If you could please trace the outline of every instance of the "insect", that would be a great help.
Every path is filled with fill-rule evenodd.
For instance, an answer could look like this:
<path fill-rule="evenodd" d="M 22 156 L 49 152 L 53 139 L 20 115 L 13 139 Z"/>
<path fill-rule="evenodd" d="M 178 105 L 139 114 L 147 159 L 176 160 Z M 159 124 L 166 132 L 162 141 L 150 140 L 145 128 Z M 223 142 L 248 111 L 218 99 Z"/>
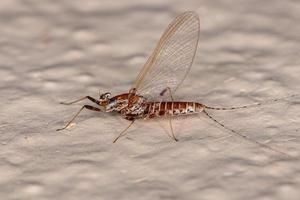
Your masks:
<path fill-rule="evenodd" d="M 181 14 L 176 17 L 167 28 L 161 37 L 156 47 L 135 80 L 129 92 L 111 97 L 113 96 L 108 92 L 100 95 L 99 99 L 87 96 L 71 102 L 64 102 L 61 104 L 69 105 L 87 99 L 97 104 L 100 108 L 88 105 L 84 105 L 66 125 L 57 131 L 62 130 L 67 128 L 75 119 L 83 109 L 87 109 L 100 112 L 117 112 L 130 122 L 128 126 L 112 141 L 115 142 L 121 137 L 125 135 L 130 126 L 138 119 L 148 119 L 164 117 L 169 118 L 169 123 L 172 134 L 172 138 L 176 141 L 178 141 L 174 133 L 171 120 L 173 116 L 187 115 L 196 114 L 202 112 L 206 114 L 211 119 L 221 126 L 227 129 L 232 133 L 247 140 L 257 144 L 260 146 L 282 154 L 286 154 L 269 146 L 254 140 L 233 130 L 226 127 L 215 119 L 206 111 L 210 109 L 219 110 L 229 110 L 246 108 L 250 106 L 246 106 L 227 108 L 218 108 L 207 106 L 198 102 L 192 102 L 174 101 L 173 94 L 183 81 L 189 72 L 194 59 L 199 39 L 200 25 L 198 16 L 195 12 L 189 11 Z M 156 99 L 167 94 L 170 98 L 170 101 L 157 101 Z M 250 105 L 253 106 L 261 104 L 259 103 Z"/>

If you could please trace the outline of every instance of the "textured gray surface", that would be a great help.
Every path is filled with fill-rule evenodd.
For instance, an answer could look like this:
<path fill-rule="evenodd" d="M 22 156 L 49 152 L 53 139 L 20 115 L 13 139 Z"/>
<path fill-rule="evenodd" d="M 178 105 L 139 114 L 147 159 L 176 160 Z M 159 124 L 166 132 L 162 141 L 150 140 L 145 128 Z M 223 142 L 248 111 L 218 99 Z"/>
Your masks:
<path fill-rule="evenodd" d="M 61 106 L 58 101 L 74 99 L 87 94 L 97 97 L 99 88 L 102 92 L 110 91 L 114 94 L 126 92 L 169 22 L 179 13 L 188 10 L 194 10 L 199 14 L 201 22 L 200 41 L 192 71 L 175 97 L 185 99 L 195 99 L 211 106 L 236 106 L 279 97 L 299 92 L 300 36 L 300 2 L 295 0 L 239 1 L 200 1 L 196 0 L 182 1 L 88 1 L 35 1 L 7 0 L 0 3 L 0 111 L 1 150 L 0 157 L 0 199 L 242 199 L 299 199 L 300 167 L 299 98 L 292 98 L 260 107 L 237 112 L 211 112 L 213 116 L 229 127 L 263 143 L 290 154 L 294 158 L 287 158 L 236 137 L 230 137 L 227 131 L 219 127 L 204 116 L 173 122 L 181 127 L 176 132 L 181 142 L 175 143 L 170 140 L 157 122 L 137 123 L 127 136 L 114 145 L 110 142 L 127 123 L 116 116 L 87 112 L 83 113 L 76 122 L 75 126 L 64 132 L 56 132 L 81 106 Z"/>

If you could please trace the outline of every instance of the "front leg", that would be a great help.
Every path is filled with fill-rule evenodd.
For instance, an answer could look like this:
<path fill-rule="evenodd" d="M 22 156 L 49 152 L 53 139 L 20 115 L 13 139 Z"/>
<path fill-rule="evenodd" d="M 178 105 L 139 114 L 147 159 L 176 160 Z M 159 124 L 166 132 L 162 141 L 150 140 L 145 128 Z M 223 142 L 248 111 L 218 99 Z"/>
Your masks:
<path fill-rule="evenodd" d="M 96 99 L 95 98 L 88 96 L 84 96 L 86 97 L 83 97 L 79 99 L 69 102 L 60 102 L 61 104 L 66 105 L 70 105 L 81 101 L 85 99 L 88 99 L 93 102 L 99 105 L 101 103 Z"/>
<path fill-rule="evenodd" d="M 63 128 L 57 129 L 57 131 L 60 131 L 66 129 L 76 118 L 84 108 L 87 109 L 95 111 L 101 112 L 101 109 L 88 105 L 84 105 L 74 116 Z"/>

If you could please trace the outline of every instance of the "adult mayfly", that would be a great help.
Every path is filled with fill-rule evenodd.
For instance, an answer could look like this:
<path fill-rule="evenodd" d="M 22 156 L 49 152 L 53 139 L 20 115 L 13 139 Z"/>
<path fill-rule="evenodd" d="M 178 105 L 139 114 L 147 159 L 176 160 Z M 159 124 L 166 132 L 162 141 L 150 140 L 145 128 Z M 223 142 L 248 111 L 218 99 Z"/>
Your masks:
<path fill-rule="evenodd" d="M 200 28 L 199 16 L 195 12 L 189 11 L 177 16 L 166 29 L 153 52 L 138 75 L 134 83 L 129 92 L 112 97 L 110 93 L 101 94 L 99 99 L 87 96 L 71 102 L 61 104 L 69 105 L 87 99 L 97 104 L 100 108 L 88 105 L 84 105 L 66 125 L 66 126 L 58 130 L 66 129 L 75 119 L 84 108 L 95 111 L 114 112 L 120 113 L 126 120 L 131 122 L 112 142 L 116 142 L 121 136 L 125 135 L 129 127 L 138 119 L 147 119 L 163 117 L 168 117 L 173 139 L 177 142 L 172 126 L 171 117 L 175 116 L 195 114 L 202 112 L 206 114 L 211 119 L 236 135 L 270 150 L 284 154 L 286 154 L 254 140 L 233 130 L 226 127 L 207 113 L 206 109 L 225 110 L 231 110 L 249 107 L 245 106 L 228 108 L 218 108 L 210 107 L 198 102 L 192 102 L 174 101 L 172 95 L 181 84 L 189 72 L 194 59 L 198 44 Z M 171 101 L 156 101 L 161 95 L 169 95 Z M 254 105 L 260 105 L 258 103 Z"/>

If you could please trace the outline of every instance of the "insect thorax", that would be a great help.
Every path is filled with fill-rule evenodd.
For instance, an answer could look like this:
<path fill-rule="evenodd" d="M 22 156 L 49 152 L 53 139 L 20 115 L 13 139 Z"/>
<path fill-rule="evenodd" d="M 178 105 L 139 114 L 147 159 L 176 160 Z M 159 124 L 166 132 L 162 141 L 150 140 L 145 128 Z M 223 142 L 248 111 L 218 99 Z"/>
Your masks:
<path fill-rule="evenodd" d="M 112 99 L 106 106 L 106 112 L 111 112 L 115 111 L 119 112 L 120 111 L 126 107 L 128 106 L 128 99 Z"/>
<path fill-rule="evenodd" d="M 142 116 L 144 114 L 146 107 L 147 109 L 146 102 L 146 98 L 145 98 L 141 96 L 135 95 L 131 97 L 130 96 L 130 101 L 128 98 L 128 94 L 122 94 L 124 95 L 117 96 L 111 99 L 109 103 L 106 106 L 106 112 L 112 112 L 114 111 L 122 113 L 124 115 L 130 115 L 138 117 L 138 116 Z"/>

